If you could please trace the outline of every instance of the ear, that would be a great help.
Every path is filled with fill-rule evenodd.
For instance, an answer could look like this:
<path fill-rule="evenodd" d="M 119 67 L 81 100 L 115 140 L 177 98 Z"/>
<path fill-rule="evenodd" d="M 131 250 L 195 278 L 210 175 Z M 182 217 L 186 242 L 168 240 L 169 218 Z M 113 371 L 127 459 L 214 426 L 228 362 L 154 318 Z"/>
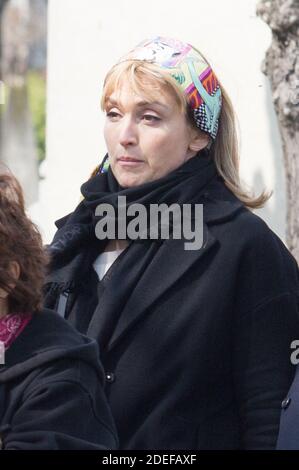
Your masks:
<path fill-rule="evenodd" d="M 191 137 L 189 145 L 189 150 L 197 152 L 204 148 L 209 144 L 210 138 L 208 134 L 203 132 L 199 130 L 192 129 Z"/>
<path fill-rule="evenodd" d="M 15 261 L 11 261 L 9 264 L 9 273 L 12 278 L 17 282 L 20 276 L 20 265 Z"/>

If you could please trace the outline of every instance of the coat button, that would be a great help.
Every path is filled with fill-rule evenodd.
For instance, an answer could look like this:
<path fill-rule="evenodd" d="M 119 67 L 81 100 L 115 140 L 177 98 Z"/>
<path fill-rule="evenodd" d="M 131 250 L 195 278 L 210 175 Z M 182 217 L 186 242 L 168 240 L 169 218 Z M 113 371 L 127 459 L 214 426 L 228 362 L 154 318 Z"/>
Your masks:
<path fill-rule="evenodd" d="M 113 383 L 115 380 L 115 374 L 112 372 L 107 372 L 106 375 L 106 381 L 109 383 Z"/>
<path fill-rule="evenodd" d="M 284 399 L 281 404 L 281 408 L 284 409 L 288 408 L 289 405 L 291 401 L 291 399 L 292 398 L 288 397 Z"/>

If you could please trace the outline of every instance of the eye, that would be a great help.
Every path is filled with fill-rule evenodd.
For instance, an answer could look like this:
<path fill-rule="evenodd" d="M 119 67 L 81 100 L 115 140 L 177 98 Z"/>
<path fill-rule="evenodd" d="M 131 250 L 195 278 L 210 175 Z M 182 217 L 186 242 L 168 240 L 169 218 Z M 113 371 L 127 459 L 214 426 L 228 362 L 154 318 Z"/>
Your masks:
<path fill-rule="evenodd" d="M 106 117 L 108 117 L 108 118 L 113 120 L 117 119 L 120 115 L 118 112 L 114 111 L 107 111 L 106 113 Z"/>
<path fill-rule="evenodd" d="M 154 115 L 149 114 L 145 114 L 142 116 L 145 121 L 148 122 L 157 122 L 161 120 L 162 119 Z"/>

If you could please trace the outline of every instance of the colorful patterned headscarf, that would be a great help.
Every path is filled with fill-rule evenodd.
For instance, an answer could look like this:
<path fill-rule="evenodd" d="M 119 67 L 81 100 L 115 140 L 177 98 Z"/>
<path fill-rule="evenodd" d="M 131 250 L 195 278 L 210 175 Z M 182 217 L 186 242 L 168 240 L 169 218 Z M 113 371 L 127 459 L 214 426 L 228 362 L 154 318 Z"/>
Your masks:
<path fill-rule="evenodd" d="M 197 127 L 209 134 L 214 140 L 217 134 L 219 114 L 221 109 L 221 92 L 219 83 L 213 71 L 201 54 L 189 44 L 171 38 L 161 37 L 160 36 L 143 41 L 125 56 L 121 58 L 120 62 L 127 60 L 137 60 L 148 61 L 155 64 L 168 71 L 175 79 L 187 97 L 187 100 L 193 112 L 194 119 Z"/>

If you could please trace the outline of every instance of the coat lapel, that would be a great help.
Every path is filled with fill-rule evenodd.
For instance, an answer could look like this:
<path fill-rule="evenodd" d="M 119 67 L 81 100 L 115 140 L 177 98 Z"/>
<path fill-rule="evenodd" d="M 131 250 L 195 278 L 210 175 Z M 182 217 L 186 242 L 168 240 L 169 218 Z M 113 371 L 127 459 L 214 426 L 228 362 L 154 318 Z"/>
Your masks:
<path fill-rule="evenodd" d="M 184 247 L 185 240 L 166 240 L 161 246 L 155 257 L 155 263 L 149 265 L 137 285 L 125 306 L 108 344 L 108 351 L 112 349 L 118 342 L 128 331 L 138 321 L 148 312 L 152 304 L 155 302 L 189 270 L 195 262 L 197 262 L 218 243 L 208 229 L 207 225 L 204 225 L 203 247 L 198 250 L 185 250 Z M 176 260 L 173 259 L 173 253 L 176 253 Z M 175 262 L 175 268 L 170 265 Z"/>
<path fill-rule="evenodd" d="M 224 223 L 233 218 L 242 210 L 246 210 L 241 202 L 222 184 L 218 181 L 210 186 L 210 190 L 205 192 L 202 202 L 204 214 L 203 233 L 203 247 L 199 250 L 189 251 L 184 249 L 184 244 L 186 240 L 166 240 L 157 253 L 155 257 L 155 263 L 149 265 L 145 271 L 134 289 L 133 295 L 130 296 L 124 308 L 108 343 L 107 350 L 111 350 L 119 341 L 133 326 L 138 321 L 147 313 L 152 305 L 191 268 L 194 264 L 199 262 L 203 257 L 220 243 L 213 235 L 209 229 L 209 225 Z M 175 263 L 175 267 L 171 268 L 173 263 Z M 174 252 L 176 257 L 174 260 Z"/>

